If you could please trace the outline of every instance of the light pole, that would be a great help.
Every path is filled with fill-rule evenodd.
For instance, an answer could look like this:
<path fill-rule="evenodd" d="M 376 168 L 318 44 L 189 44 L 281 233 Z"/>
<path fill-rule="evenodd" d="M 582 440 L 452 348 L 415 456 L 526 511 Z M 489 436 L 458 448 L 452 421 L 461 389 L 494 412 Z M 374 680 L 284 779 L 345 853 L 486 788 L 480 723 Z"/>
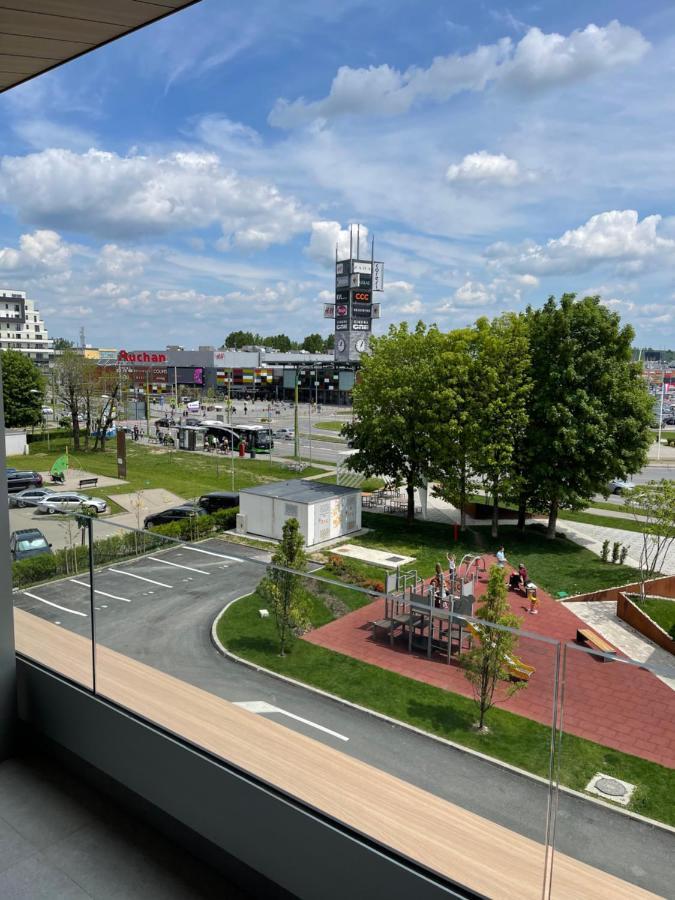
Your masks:
<path fill-rule="evenodd" d="M 299 430 L 298 401 L 299 396 L 298 383 L 298 370 L 296 366 L 294 370 L 294 455 L 296 460 L 300 458 Z"/>
<path fill-rule="evenodd" d="M 661 460 L 661 444 L 663 420 L 663 413 L 665 390 L 665 374 L 664 372 L 662 384 L 660 403 L 659 423 L 658 434 L 657 460 Z"/>

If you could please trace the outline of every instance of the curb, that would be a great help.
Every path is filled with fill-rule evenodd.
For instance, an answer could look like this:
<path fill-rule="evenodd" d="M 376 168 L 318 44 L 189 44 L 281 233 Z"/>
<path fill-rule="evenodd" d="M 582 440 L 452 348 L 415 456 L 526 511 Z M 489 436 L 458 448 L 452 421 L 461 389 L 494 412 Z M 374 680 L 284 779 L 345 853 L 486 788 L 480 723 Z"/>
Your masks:
<path fill-rule="evenodd" d="M 229 601 L 217 615 L 213 622 L 210 634 L 212 643 L 217 651 L 227 659 L 286 683 L 299 687 L 337 703 L 411 732 L 477 758 L 484 762 L 506 770 L 521 777 L 535 781 L 545 786 L 549 786 L 549 781 L 542 777 L 485 754 L 391 717 L 387 715 L 352 702 L 331 693 L 258 665 L 238 656 L 227 649 L 218 638 L 217 627 L 220 620 L 231 604 L 248 596 L 250 592 Z M 649 818 L 559 784 L 559 791 L 576 798 L 582 799 L 599 807 L 675 835 L 675 827 Z"/>

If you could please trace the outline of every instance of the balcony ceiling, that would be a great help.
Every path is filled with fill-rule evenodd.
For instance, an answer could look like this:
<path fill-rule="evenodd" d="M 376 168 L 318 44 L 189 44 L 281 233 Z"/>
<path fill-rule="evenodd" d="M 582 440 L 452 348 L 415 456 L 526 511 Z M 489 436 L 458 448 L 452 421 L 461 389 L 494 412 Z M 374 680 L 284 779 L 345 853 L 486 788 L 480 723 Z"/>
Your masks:
<path fill-rule="evenodd" d="M 198 0 L 105 0 L 0 0 L 0 93 L 135 30 L 200 1 Z"/>

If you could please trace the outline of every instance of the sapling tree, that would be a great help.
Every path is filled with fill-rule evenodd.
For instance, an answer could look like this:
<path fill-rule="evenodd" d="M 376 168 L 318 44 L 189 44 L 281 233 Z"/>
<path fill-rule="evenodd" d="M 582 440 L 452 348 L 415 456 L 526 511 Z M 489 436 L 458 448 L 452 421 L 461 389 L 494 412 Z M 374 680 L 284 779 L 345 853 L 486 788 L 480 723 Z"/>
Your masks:
<path fill-rule="evenodd" d="M 297 629 L 306 627 L 309 620 L 306 596 L 302 582 L 302 576 L 294 573 L 305 571 L 307 564 L 307 558 L 304 548 L 304 542 L 297 519 L 289 518 L 283 526 L 281 542 L 272 557 L 272 563 L 267 574 L 258 587 L 258 593 L 271 609 L 279 639 L 279 656 L 284 657 Z"/>
<path fill-rule="evenodd" d="M 640 581 L 640 592 L 643 600 L 646 592 L 645 583 L 652 578 L 660 571 L 675 540 L 675 482 L 669 480 L 655 481 L 635 486 L 629 493 L 628 505 L 635 519 L 641 524 L 642 540 L 639 559 Z"/>
<path fill-rule="evenodd" d="M 489 730 L 485 723 L 486 714 L 498 702 L 497 689 L 500 682 L 508 684 L 503 699 L 511 696 L 520 689 L 526 686 L 526 682 L 509 683 L 509 660 L 513 655 L 518 639 L 518 634 L 492 627 L 496 625 L 518 630 L 521 620 L 512 613 L 508 601 L 503 569 L 494 565 L 489 572 L 489 581 L 483 604 L 476 611 L 476 617 L 491 625 L 477 623 L 474 627 L 479 635 L 479 643 L 461 656 L 461 663 L 464 669 L 465 676 L 472 686 L 475 700 L 478 707 L 479 717 L 476 727 L 479 732 L 486 734 Z"/>

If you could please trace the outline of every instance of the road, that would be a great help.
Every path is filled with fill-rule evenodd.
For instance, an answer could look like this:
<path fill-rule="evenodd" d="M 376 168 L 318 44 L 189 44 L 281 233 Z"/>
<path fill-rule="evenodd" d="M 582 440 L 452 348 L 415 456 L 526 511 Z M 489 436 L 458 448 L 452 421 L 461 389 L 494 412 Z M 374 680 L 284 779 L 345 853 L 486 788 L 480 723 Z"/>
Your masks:
<path fill-rule="evenodd" d="M 181 545 L 134 560 L 103 568 L 95 573 L 97 639 L 103 644 L 226 699 L 257 710 L 283 724 L 537 841 L 543 841 L 547 799 L 547 785 L 510 771 L 481 758 L 229 660 L 216 651 L 210 640 L 211 623 L 222 607 L 253 590 L 263 573 L 267 555 L 247 547 L 213 539 L 193 545 Z M 672 887 L 669 859 L 673 836 L 581 798 L 561 793 L 557 835 L 557 850 L 667 897 Z M 17 606 L 82 635 L 91 635 L 88 576 L 75 577 L 14 594 Z"/>

